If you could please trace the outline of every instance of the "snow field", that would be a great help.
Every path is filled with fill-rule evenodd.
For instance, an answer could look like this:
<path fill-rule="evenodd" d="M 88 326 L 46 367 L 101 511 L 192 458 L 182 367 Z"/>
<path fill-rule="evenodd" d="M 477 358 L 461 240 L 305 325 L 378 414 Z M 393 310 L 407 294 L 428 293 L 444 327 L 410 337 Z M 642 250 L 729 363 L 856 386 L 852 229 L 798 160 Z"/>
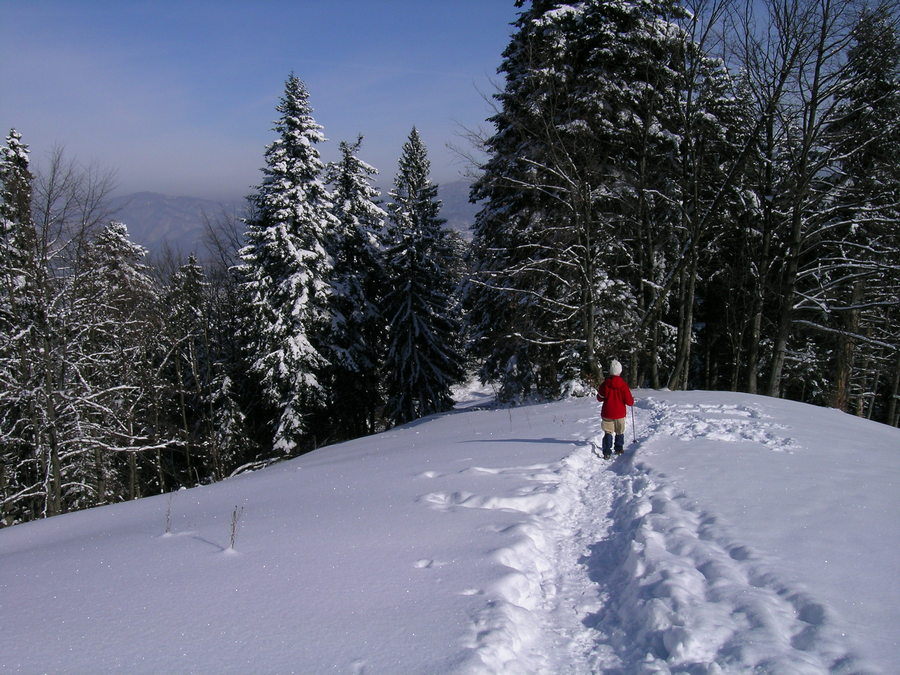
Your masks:
<path fill-rule="evenodd" d="M 898 650 L 900 584 L 897 566 L 900 464 L 900 432 L 839 413 L 774 399 L 716 392 L 636 392 L 636 439 L 624 457 L 606 463 L 591 451 L 600 430 L 596 403 L 583 399 L 505 409 L 491 408 L 479 391 L 459 410 L 317 452 L 223 483 L 0 530 L 0 672 L 161 672 L 512 673 L 648 673 L 731 674 L 890 673 Z M 228 551 L 230 517 L 236 505 L 244 506 L 234 551 Z M 163 532 L 171 507 L 171 533 Z"/>

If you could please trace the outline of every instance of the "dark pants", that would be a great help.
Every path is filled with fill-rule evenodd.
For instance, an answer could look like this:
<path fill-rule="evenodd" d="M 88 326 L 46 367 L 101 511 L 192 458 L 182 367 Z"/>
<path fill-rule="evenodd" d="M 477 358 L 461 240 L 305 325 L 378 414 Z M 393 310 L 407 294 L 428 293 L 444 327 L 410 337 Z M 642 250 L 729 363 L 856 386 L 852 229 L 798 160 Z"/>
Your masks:
<path fill-rule="evenodd" d="M 612 434 L 607 432 L 604 435 L 602 443 L 602 450 L 604 455 L 607 455 L 611 453 L 613 446 L 613 439 L 615 439 L 615 451 L 619 453 L 623 452 L 624 446 L 624 434 Z"/>

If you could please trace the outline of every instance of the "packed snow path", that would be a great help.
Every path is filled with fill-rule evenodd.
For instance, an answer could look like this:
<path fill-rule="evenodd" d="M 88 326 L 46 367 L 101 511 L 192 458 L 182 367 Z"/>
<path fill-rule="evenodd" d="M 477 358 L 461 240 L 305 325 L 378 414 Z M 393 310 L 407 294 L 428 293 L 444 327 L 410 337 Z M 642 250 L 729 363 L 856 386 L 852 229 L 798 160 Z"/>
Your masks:
<path fill-rule="evenodd" d="M 451 511 L 461 508 L 497 509 L 520 512 L 526 518 L 506 531 L 513 543 L 492 553 L 495 560 L 509 568 L 509 574 L 489 591 L 490 601 L 472 623 L 470 646 L 475 654 L 466 669 L 486 673 L 790 673 L 795 674 L 880 672 L 857 657 L 841 624 L 824 605 L 801 587 L 786 582 L 749 546 L 729 536 L 713 514 L 702 511 L 688 495 L 673 488 L 639 460 L 642 448 L 704 440 L 732 442 L 753 441 L 774 452 L 789 452 L 796 444 L 753 405 L 667 403 L 650 398 L 638 403 L 633 440 L 625 456 L 607 462 L 596 455 L 601 436 L 596 419 L 580 419 L 577 425 L 590 429 L 588 441 L 559 464 L 501 468 L 469 467 L 467 473 L 515 477 L 513 492 L 504 495 L 463 492 L 431 492 L 421 499 L 433 509 Z M 468 593 L 483 594 L 485 589 L 470 589 Z"/>

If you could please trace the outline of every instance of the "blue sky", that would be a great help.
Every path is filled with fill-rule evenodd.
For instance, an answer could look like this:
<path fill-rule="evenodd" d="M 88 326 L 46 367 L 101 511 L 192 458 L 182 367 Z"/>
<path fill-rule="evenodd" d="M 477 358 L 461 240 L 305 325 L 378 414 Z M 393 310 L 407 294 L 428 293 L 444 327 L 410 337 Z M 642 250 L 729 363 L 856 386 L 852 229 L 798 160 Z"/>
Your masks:
<path fill-rule="evenodd" d="M 148 1 L 0 0 L 0 130 L 18 129 L 32 149 L 32 162 L 39 165 L 54 146 L 63 145 L 69 157 L 115 171 L 120 192 L 149 191 L 214 198 L 241 197 L 259 180 L 264 148 L 273 138 L 274 109 L 290 71 L 306 82 L 315 116 L 330 141 L 320 148 L 326 160 L 336 158 L 338 142 L 365 135 L 361 156 L 381 171 L 383 184 L 392 181 L 401 147 L 415 124 L 429 149 L 434 181 L 458 180 L 466 164 L 447 144 L 466 147 L 460 129 L 484 127 L 492 107 L 483 97 L 492 93 L 500 79 L 496 72 L 517 14 L 513 0 L 258 0 L 254 1 L 170 0 Z"/>

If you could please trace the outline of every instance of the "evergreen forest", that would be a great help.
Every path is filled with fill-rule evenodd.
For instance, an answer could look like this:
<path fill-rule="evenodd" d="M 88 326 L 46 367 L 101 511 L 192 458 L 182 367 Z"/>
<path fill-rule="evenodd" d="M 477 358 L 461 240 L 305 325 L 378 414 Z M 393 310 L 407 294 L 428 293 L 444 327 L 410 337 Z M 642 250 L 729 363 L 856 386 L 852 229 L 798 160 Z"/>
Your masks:
<path fill-rule="evenodd" d="M 819 404 L 895 426 L 900 422 L 900 45 L 896 3 L 837 0 L 763 0 L 746 4 L 716 0 L 585 0 L 573 3 L 516 0 L 520 10 L 502 59 L 489 133 L 472 133 L 474 179 L 470 198 L 480 207 L 469 241 L 445 228 L 425 146 L 415 125 L 401 149 L 391 190 L 381 195 L 361 137 L 340 142 L 338 161 L 325 163 L 319 150 L 326 141 L 303 80 L 291 73 L 277 102 L 272 142 L 263 149 L 261 177 L 241 218 L 210 220 L 206 253 L 152 260 L 109 209 L 114 180 L 57 152 L 40 171 L 33 169 L 26 140 L 13 128 L 0 149 L 0 527 L 228 478 L 332 443 L 369 434 L 452 408 L 452 387 L 475 374 L 509 404 L 591 394 L 611 359 L 618 358 L 632 387 L 745 391 Z"/>

